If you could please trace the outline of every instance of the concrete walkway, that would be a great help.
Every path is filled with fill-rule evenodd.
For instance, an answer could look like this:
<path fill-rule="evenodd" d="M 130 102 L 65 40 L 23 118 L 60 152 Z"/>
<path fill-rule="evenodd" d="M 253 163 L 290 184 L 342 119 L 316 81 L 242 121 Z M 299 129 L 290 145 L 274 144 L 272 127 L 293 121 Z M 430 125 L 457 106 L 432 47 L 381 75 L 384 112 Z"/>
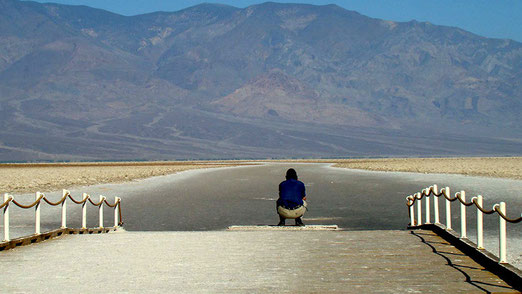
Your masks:
<path fill-rule="evenodd" d="M 153 232 L 120 232 L 98 235 L 73 235 L 0 253 L 1 276 L 0 292 L 61 293 L 140 293 L 144 292 L 163 293 L 386 293 L 457 293 L 516 292 L 497 277 L 484 269 L 433 233 L 424 231 L 312 231 L 264 231 Z"/>

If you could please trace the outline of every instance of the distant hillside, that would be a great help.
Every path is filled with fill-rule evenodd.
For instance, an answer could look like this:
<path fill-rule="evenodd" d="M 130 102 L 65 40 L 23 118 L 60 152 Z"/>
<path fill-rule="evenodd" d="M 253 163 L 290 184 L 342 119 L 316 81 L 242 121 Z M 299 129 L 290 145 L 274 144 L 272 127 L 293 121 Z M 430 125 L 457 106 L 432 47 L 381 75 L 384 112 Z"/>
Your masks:
<path fill-rule="evenodd" d="M 401 23 L 370 18 L 334 5 L 319 6 L 299 4 L 266 3 L 241 9 L 224 5 L 204 4 L 175 12 L 163 12 L 127 17 L 83 6 L 71 6 L 12 0 L 0 0 L 0 161 L 13 160 L 235 158 L 358 156 L 507 155 L 522 155 L 522 44 L 509 40 L 489 39 L 458 29 L 413 21 Z"/>

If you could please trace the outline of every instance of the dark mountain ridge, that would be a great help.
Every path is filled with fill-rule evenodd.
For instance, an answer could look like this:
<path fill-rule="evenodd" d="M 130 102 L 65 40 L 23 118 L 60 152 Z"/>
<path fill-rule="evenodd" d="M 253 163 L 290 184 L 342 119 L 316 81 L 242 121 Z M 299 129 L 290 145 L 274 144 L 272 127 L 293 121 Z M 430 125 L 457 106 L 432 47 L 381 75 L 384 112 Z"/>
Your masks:
<path fill-rule="evenodd" d="M 0 0 L 0 147 L 0 160 L 125 159 L 140 158 L 149 159 L 197 158 L 452 155 L 520 155 L 522 136 L 522 44 L 511 40 L 484 38 L 460 29 L 413 21 L 400 23 L 370 18 L 334 5 L 319 6 L 300 4 L 263 3 L 242 9 L 219 4 L 202 4 L 175 12 L 159 12 L 128 17 L 93 8 L 12 0 Z M 448 138 L 461 138 L 451 143 Z"/>

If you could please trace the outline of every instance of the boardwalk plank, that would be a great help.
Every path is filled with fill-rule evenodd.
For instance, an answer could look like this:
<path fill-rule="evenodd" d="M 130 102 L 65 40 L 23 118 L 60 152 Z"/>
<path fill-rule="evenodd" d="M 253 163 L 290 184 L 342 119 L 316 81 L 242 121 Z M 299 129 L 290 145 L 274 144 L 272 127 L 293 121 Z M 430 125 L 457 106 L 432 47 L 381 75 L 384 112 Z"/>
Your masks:
<path fill-rule="evenodd" d="M 117 232 L 100 235 L 74 235 L 43 243 L 14 249 L 0 254 L 0 264 L 10 275 L 0 281 L 0 289 L 8 291 L 47 292 L 143 292 L 210 293 L 273 293 L 454 293 L 515 292 L 515 290 L 430 231 L 208 231 L 204 232 Z"/>

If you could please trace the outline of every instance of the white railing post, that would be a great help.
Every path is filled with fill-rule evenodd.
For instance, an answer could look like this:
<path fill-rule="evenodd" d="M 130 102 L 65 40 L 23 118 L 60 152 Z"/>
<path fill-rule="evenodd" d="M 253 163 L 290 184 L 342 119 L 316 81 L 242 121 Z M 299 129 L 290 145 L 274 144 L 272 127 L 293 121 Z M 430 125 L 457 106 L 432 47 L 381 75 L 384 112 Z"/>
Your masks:
<path fill-rule="evenodd" d="M 86 229 L 87 227 L 87 221 L 86 210 L 87 198 L 90 196 L 86 193 L 83 193 L 83 199 L 81 200 L 85 201 L 82 203 L 82 229 Z"/>
<path fill-rule="evenodd" d="M 437 194 L 438 194 L 438 189 L 437 185 L 433 185 L 434 199 L 433 197 L 434 203 L 434 211 L 435 223 L 438 224 L 440 223 L 439 214 L 439 202 L 438 198 L 440 198 L 434 195 Z"/>
<path fill-rule="evenodd" d="M 477 245 L 478 249 L 484 249 L 483 238 L 483 214 L 481 210 L 477 207 Z M 481 209 L 482 207 L 483 209 L 483 198 L 480 194 L 477 197 L 477 202 Z"/>
<path fill-rule="evenodd" d="M 416 201 L 418 202 L 417 207 L 417 224 L 418 226 L 422 225 L 422 206 L 422 200 L 418 198 L 420 198 L 419 196 Z M 418 194 L 420 196 L 423 194 L 417 193 L 416 196 L 416 198 Z"/>
<path fill-rule="evenodd" d="M 409 207 L 410 213 L 410 226 L 415 226 L 414 221 L 414 209 L 413 200 L 408 200 L 412 202 L 411 204 L 413 204 Z M 410 199 L 412 199 L 411 197 Z"/>
<path fill-rule="evenodd" d="M 500 263 L 507 263 L 507 257 L 506 232 L 506 220 L 501 216 L 499 216 L 499 222 L 500 226 L 499 239 L 500 237 L 499 247 Z M 505 202 L 500 202 L 500 210 L 505 216 L 506 212 L 506 206 Z"/>
<path fill-rule="evenodd" d="M 40 202 L 35 205 L 35 234 L 38 235 L 41 233 L 40 218 Z M 36 192 L 35 195 L 35 201 L 38 200 L 39 196 L 40 196 L 40 192 Z"/>
<path fill-rule="evenodd" d="M 10 241 L 9 221 L 9 204 L 11 203 L 7 203 L 5 207 L 4 205 L 4 219 L 3 217 L 4 225 L 4 240 L 2 241 Z M 7 202 L 9 200 L 10 196 L 9 194 L 5 193 L 3 198 L 4 202 Z"/>
<path fill-rule="evenodd" d="M 114 210 L 114 227 L 118 227 L 119 223 L 118 208 L 119 203 L 115 205 Z M 119 197 L 115 197 L 115 203 L 117 203 L 120 198 Z"/>
<path fill-rule="evenodd" d="M 466 227 L 467 229 L 466 218 L 466 207 L 462 202 L 461 204 L 461 227 L 461 238 L 467 238 L 467 232 Z M 465 195 L 465 191 L 461 191 L 460 194 L 461 196 L 461 200 L 465 202 L 466 198 Z"/>
<path fill-rule="evenodd" d="M 105 198 L 104 196 L 100 195 L 99 200 L 100 200 L 99 213 L 99 227 L 102 228 L 103 228 L 103 201 Z"/>
<path fill-rule="evenodd" d="M 426 214 L 425 223 L 428 224 L 430 223 L 430 212 L 431 214 L 430 207 L 430 199 L 428 195 L 429 195 L 429 189 L 427 194 L 426 197 Z"/>
<path fill-rule="evenodd" d="M 451 216 L 451 203 L 446 197 L 450 198 L 451 197 L 450 188 L 445 186 L 444 191 L 446 207 L 446 226 L 448 230 L 451 229 L 452 229 Z"/>
<path fill-rule="evenodd" d="M 61 212 L 61 228 L 66 228 L 66 208 L 67 210 L 66 203 L 67 199 L 66 197 L 62 203 Z M 62 193 L 62 197 L 64 197 L 69 193 L 67 190 L 63 189 Z"/>

